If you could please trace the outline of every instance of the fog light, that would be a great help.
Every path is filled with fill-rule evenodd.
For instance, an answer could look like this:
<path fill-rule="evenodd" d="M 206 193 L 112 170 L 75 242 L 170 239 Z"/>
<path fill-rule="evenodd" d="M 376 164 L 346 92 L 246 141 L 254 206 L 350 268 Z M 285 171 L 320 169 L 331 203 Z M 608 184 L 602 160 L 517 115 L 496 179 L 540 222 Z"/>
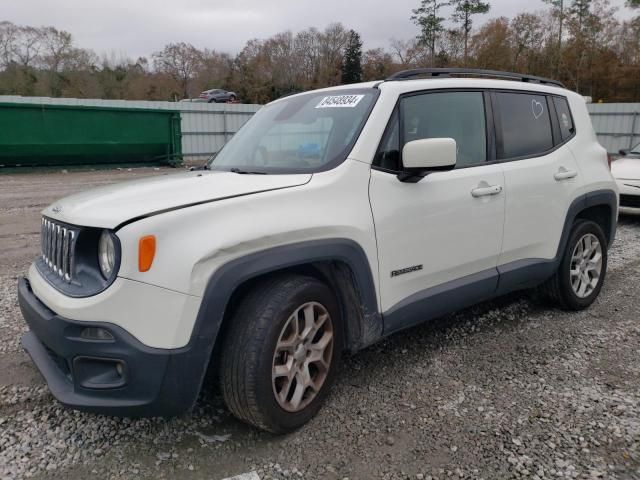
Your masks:
<path fill-rule="evenodd" d="M 82 330 L 80 337 L 87 340 L 102 341 L 113 341 L 114 339 L 113 335 L 107 330 L 102 328 L 96 327 L 89 327 Z"/>
<path fill-rule="evenodd" d="M 73 359 L 73 378 L 76 384 L 83 388 L 94 389 L 113 389 L 123 387 L 127 383 L 126 372 L 127 369 L 124 360 L 107 358 L 78 356 Z"/>

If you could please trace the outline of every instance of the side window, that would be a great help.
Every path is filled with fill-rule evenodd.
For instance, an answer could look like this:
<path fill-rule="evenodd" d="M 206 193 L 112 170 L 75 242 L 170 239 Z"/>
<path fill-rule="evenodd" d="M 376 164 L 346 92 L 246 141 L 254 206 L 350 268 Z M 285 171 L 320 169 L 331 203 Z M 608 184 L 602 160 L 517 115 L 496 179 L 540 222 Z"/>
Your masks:
<path fill-rule="evenodd" d="M 452 138 L 456 140 L 458 153 L 456 167 L 463 167 L 481 164 L 487 161 L 487 143 L 485 110 L 483 92 L 443 92 L 441 93 L 428 93 L 406 97 L 401 100 L 402 124 L 402 138 L 405 143 L 415 140 L 430 138 Z"/>
<path fill-rule="evenodd" d="M 392 115 L 382 140 L 374 161 L 375 166 L 396 172 L 401 170 L 400 161 L 400 145 L 399 130 L 398 111 L 397 108 Z"/>
<path fill-rule="evenodd" d="M 508 93 L 500 92 L 495 94 L 497 101 L 497 111 L 500 117 L 503 151 L 499 153 L 499 158 L 506 159 L 541 154 L 553 148 L 553 137 L 549 111 L 546 96 L 520 93 Z"/>
<path fill-rule="evenodd" d="M 553 97 L 555 108 L 557 112 L 561 135 L 563 141 L 565 141 L 572 136 L 575 130 L 571 113 L 568 103 L 566 98 L 558 97 Z"/>

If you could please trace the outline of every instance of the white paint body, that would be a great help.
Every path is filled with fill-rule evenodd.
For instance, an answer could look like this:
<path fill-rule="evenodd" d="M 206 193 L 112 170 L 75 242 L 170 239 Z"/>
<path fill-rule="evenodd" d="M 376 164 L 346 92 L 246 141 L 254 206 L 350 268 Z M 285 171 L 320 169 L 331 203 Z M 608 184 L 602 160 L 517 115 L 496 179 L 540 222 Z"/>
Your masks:
<path fill-rule="evenodd" d="M 550 259 L 555 256 L 567 207 L 579 195 L 603 188 L 616 188 L 606 164 L 604 149 L 598 145 L 582 97 L 558 87 L 482 79 L 433 79 L 382 83 L 380 96 L 347 160 L 334 169 L 322 173 L 287 175 L 246 175 L 203 171 L 164 176 L 97 189 L 61 200 L 43 211 L 44 215 L 70 224 L 116 229 L 123 253 L 117 280 L 103 292 L 88 298 L 72 298 L 59 293 L 32 267 L 28 274 L 35 295 L 54 312 L 72 320 L 109 322 L 121 326 L 146 345 L 166 349 L 183 347 L 188 342 L 208 280 L 222 266 L 234 259 L 274 247 L 310 240 L 348 238 L 360 245 L 369 260 L 381 313 L 421 290 L 520 259 Z M 568 97 L 578 133 L 570 142 L 547 156 L 510 163 L 498 163 L 431 174 L 419 183 L 402 183 L 393 175 L 372 169 L 371 164 L 392 111 L 402 93 L 440 89 L 482 88 L 548 92 Z M 150 271 L 138 272 L 138 240 L 145 235 L 157 236 L 157 252 Z M 422 271 L 392 279 L 388 272 L 423 263 Z M 560 183 L 553 178 L 561 168 L 578 172 L 576 176 Z M 474 197 L 472 190 L 481 187 L 500 187 L 496 194 Z M 147 212 L 167 211 L 146 218 Z M 61 207 L 61 213 L 54 213 L 53 206 Z M 193 206 L 171 210 L 186 203 Z"/>
<path fill-rule="evenodd" d="M 631 156 L 618 159 L 612 163 L 612 173 L 617 183 L 621 195 L 628 195 L 640 198 L 640 156 Z M 619 210 L 622 213 L 627 214 L 640 215 L 640 208 L 621 206 Z"/>

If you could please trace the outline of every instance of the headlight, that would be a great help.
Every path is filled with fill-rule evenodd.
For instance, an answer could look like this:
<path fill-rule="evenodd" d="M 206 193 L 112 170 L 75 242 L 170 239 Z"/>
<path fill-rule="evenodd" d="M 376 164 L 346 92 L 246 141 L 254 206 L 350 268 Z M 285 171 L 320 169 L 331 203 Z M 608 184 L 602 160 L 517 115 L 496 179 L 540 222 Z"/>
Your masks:
<path fill-rule="evenodd" d="M 116 251 L 114 241 L 111 233 L 107 230 L 103 230 L 100 236 L 98 247 L 98 261 L 101 272 L 105 279 L 109 279 L 111 276 L 114 270 L 116 258 Z"/>

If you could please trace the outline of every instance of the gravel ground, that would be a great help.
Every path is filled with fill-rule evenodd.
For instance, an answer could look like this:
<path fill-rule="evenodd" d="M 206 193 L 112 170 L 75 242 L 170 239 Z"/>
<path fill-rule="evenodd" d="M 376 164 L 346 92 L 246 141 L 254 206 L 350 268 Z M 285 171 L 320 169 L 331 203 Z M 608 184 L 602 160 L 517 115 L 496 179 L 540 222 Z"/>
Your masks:
<path fill-rule="evenodd" d="M 39 210 L 56 198 L 83 189 L 136 176 L 168 173 L 164 170 L 138 169 L 131 171 L 102 171 L 0 176 L 0 398 L 0 478 L 151 478 L 218 479 L 254 470 L 261 479 L 326 479 L 571 478 L 640 479 L 640 218 L 622 218 L 610 259 L 608 278 L 599 300 L 587 312 L 567 313 L 550 308 L 529 291 L 493 301 L 394 336 L 345 360 L 340 377 L 325 407 L 311 423 L 294 434 L 279 438 L 253 430 L 234 420 L 223 405 L 212 381 L 205 389 L 195 411 L 180 418 L 134 420 L 103 417 L 66 410 L 56 403 L 17 341 L 25 328 L 17 306 L 16 283 L 38 251 Z"/>

